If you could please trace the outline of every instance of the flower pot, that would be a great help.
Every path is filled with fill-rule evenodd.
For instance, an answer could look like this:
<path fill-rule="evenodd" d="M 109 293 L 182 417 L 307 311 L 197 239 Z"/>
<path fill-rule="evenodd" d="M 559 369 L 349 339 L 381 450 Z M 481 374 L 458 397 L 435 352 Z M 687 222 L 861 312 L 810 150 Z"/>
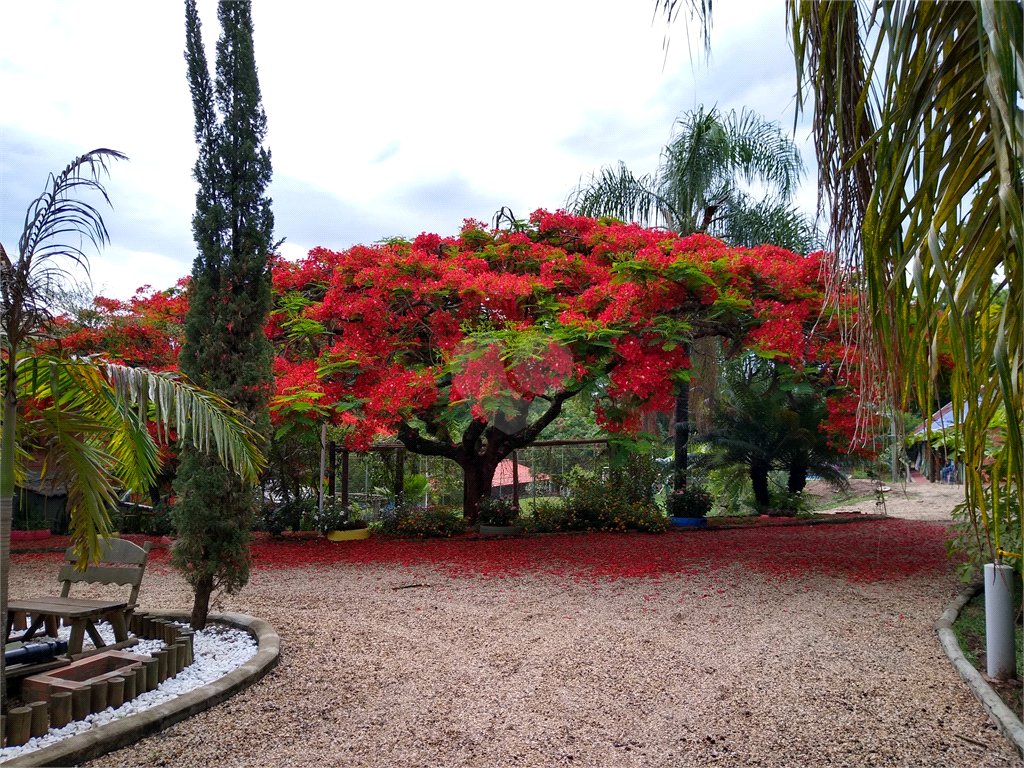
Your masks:
<path fill-rule="evenodd" d="M 679 527 L 688 527 L 692 528 L 707 527 L 707 519 L 703 517 L 695 518 L 672 517 L 670 520 L 672 525 Z"/>
<path fill-rule="evenodd" d="M 480 524 L 479 534 L 483 535 L 517 535 L 522 532 L 522 528 L 519 526 L 497 526 Z"/>
<path fill-rule="evenodd" d="M 367 528 L 340 531 L 338 530 L 331 531 L 326 534 L 328 540 L 334 542 L 357 540 L 365 539 L 369 538 L 371 531 Z"/>

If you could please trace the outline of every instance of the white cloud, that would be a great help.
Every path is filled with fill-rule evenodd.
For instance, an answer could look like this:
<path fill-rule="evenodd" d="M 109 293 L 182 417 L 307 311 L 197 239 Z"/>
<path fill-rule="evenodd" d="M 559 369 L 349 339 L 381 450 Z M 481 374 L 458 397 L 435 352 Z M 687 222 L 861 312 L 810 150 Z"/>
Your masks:
<path fill-rule="evenodd" d="M 256 0 L 253 8 L 256 55 L 273 159 L 276 237 L 286 237 L 289 257 L 318 245 L 336 249 L 397 234 L 414 235 L 426 229 L 453 234 L 466 216 L 489 220 L 499 206 L 508 205 L 521 217 L 538 207 L 557 208 L 582 175 L 623 158 L 639 173 L 654 169 L 676 115 L 701 103 L 728 108 L 751 107 L 791 127 L 794 80 L 781 3 L 733 2 L 715 9 L 712 62 L 688 58 L 684 24 L 675 25 L 667 59 L 662 48 L 664 22 L 653 18 L 654 2 L 524 0 L 512 6 L 470 0 L 368 4 Z M 192 115 L 183 57 L 184 21 L 181 3 L 141 3 L 125 0 L 38 0 L 5 8 L 6 43 L 0 53 L 0 87 L 10 108 L 0 118 L 0 236 L 6 245 L 17 238 L 26 205 L 41 191 L 48 172 L 59 170 L 75 155 L 101 145 L 125 151 L 132 163 L 115 165 L 108 188 L 115 209 L 106 215 L 113 243 L 94 263 L 97 285 L 106 282 L 112 295 L 127 296 L 140 284 L 167 285 L 190 270 L 194 254 L 190 222 L 194 204 Z M 214 0 L 200 0 L 207 56 L 212 67 L 219 28 Z"/>

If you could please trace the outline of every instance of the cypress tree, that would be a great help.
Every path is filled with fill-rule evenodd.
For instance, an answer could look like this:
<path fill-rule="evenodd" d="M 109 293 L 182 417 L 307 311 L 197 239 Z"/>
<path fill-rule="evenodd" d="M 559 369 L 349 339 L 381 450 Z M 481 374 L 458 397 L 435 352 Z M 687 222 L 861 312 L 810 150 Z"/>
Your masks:
<path fill-rule="evenodd" d="M 220 0 L 217 9 L 222 32 L 217 44 L 215 83 L 211 83 L 195 0 L 186 0 L 186 58 L 195 119 L 195 136 L 199 151 L 193 174 L 199 186 L 192 224 L 197 250 L 189 286 L 189 308 L 178 366 L 189 378 L 239 406 L 264 435 L 270 430 L 266 403 L 272 386 L 272 349 L 262 330 L 272 303 L 267 254 L 272 250 L 273 218 L 270 199 L 264 194 L 272 176 L 270 152 L 263 147 L 267 121 L 262 107 L 254 55 L 250 3 L 246 0 Z M 230 594 L 247 584 L 250 564 L 249 547 L 253 502 L 252 488 L 224 469 L 216 459 L 185 445 L 175 488 L 178 498 L 174 513 L 179 536 L 172 553 L 172 563 L 181 570 L 196 593 L 190 622 L 195 629 L 205 626 L 211 595 L 220 588 Z"/>

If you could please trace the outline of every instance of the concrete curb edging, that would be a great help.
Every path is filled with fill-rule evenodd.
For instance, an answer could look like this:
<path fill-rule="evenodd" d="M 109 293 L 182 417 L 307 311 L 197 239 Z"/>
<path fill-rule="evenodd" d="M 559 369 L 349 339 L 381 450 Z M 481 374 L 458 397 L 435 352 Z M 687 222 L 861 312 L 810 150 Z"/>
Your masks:
<path fill-rule="evenodd" d="M 952 627 L 960 612 L 974 596 L 982 590 L 982 582 L 976 582 L 967 587 L 945 610 L 934 625 L 940 644 L 960 676 L 983 706 L 989 716 L 1003 735 L 1013 744 L 1020 755 L 1024 757 L 1024 724 L 985 680 L 981 673 L 965 658 Z"/>
<path fill-rule="evenodd" d="M 130 715 L 32 752 L 4 761 L 3 767 L 72 766 L 130 745 L 224 701 L 236 693 L 253 685 L 277 665 L 280 655 L 280 638 L 271 625 L 262 619 L 235 613 L 219 613 L 209 615 L 209 620 L 246 631 L 259 643 L 256 655 L 240 667 L 208 684 L 137 714 Z M 148 615 L 179 621 L 190 621 L 190 611 L 147 611 Z"/>

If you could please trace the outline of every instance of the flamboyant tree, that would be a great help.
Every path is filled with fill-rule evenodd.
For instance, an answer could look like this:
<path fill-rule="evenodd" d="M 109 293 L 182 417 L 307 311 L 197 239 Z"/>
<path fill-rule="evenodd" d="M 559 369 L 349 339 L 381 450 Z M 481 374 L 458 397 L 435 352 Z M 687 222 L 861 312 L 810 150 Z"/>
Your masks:
<path fill-rule="evenodd" d="M 847 448 L 856 425 L 854 383 L 835 378 L 839 362 L 856 353 L 839 345 L 836 318 L 822 314 L 821 253 L 802 257 L 776 247 L 732 248 L 708 235 L 679 236 L 612 221 L 537 211 L 528 224 L 499 232 L 469 219 L 458 237 L 430 235 L 337 253 L 318 248 L 297 264 L 278 259 L 273 265 L 274 307 L 266 330 L 275 347 L 276 393 L 271 405 L 279 431 L 329 420 L 343 432 L 349 448 L 364 448 L 383 435 L 396 436 L 412 451 L 449 458 L 463 468 L 465 512 L 473 520 L 479 498 L 489 493 L 494 467 L 513 450 L 530 444 L 572 398 L 587 391 L 602 426 L 615 433 L 634 433 L 645 413 L 666 408 L 689 364 L 680 341 L 712 334 L 817 377 L 831 377 L 824 434 L 835 447 Z M 115 319 L 124 328 L 151 325 L 152 309 L 139 300 Z M 142 353 L 131 345 L 150 341 L 144 332 L 115 336 L 128 348 L 110 353 L 131 358 Z"/>
<path fill-rule="evenodd" d="M 271 179 L 271 153 L 262 146 L 267 126 L 260 96 L 253 46 L 250 2 L 221 0 L 217 9 L 222 32 L 217 45 L 216 78 L 211 83 L 195 1 L 186 0 L 186 58 L 195 119 L 195 137 L 200 150 L 193 173 L 199 185 L 192 227 L 198 250 L 188 288 L 189 309 L 178 363 L 185 374 L 240 407 L 262 432 L 269 428 L 266 406 L 272 385 L 271 350 L 263 329 L 271 302 L 268 255 L 272 249 L 273 213 L 265 190 Z M 179 468 L 175 517 L 179 537 L 172 553 L 172 562 L 183 571 L 195 594 L 191 623 L 196 629 L 205 626 L 210 597 L 216 588 L 234 592 L 248 581 L 252 496 L 251 486 L 230 475 L 204 454 L 186 449 Z"/>
<path fill-rule="evenodd" d="M 610 431 L 633 432 L 644 412 L 666 409 L 689 366 L 683 342 L 713 334 L 769 355 L 783 355 L 792 365 L 825 365 L 842 353 L 821 334 L 835 325 L 822 317 L 821 254 L 800 256 L 776 247 L 732 248 L 707 235 L 680 236 L 611 221 L 537 210 L 529 220 L 502 232 L 468 219 L 459 237 L 430 235 L 369 247 L 361 245 L 340 253 L 315 248 L 301 263 L 278 262 L 273 273 L 276 303 L 268 334 L 275 340 L 279 397 L 274 403 L 278 420 L 311 408 L 345 429 L 350 447 L 367 447 L 379 434 L 393 434 L 412 452 L 451 459 L 464 470 L 464 511 L 470 522 L 476 519 L 479 498 L 489 494 L 495 466 L 515 449 L 529 445 L 559 414 L 564 403 L 585 390 L 595 395 L 598 420 Z"/>

